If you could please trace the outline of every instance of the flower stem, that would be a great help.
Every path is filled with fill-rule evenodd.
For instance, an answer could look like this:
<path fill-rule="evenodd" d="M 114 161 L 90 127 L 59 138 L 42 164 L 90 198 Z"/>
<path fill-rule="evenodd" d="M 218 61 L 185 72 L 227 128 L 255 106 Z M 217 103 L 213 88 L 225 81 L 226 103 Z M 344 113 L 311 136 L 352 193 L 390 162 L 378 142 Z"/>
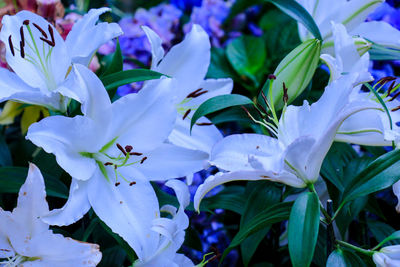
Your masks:
<path fill-rule="evenodd" d="M 340 240 L 336 240 L 337 244 L 341 245 L 342 247 L 346 247 L 356 251 L 363 254 L 370 256 L 371 256 L 375 253 L 373 251 L 360 248 L 360 247 L 355 246 L 351 244 Z"/>

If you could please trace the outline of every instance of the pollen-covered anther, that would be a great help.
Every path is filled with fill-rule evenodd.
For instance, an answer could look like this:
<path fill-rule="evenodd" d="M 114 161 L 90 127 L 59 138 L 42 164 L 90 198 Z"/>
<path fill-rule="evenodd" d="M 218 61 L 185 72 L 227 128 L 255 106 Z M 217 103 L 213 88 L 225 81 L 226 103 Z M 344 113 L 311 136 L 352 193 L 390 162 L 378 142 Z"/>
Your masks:
<path fill-rule="evenodd" d="M 138 156 L 144 155 L 142 154 L 144 153 L 135 152 L 130 152 L 129 155 Z"/>
<path fill-rule="evenodd" d="M 125 151 L 128 153 L 130 153 L 132 151 L 133 147 L 129 145 L 126 145 L 125 147 Z"/>
<path fill-rule="evenodd" d="M 276 80 L 276 76 L 273 74 L 269 74 L 267 78 L 271 80 Z"/>
<path fill-rule="evenodd" d="M 55 41 L 53 29 L 51 25 L 49 23 L 48 28 L 50 34 L 51 40 L 53 44 L 53 47 L 55 45 Z"/>
<path fill-rule="evenodd" d="M 396 111 L 400 109 L 400 106 L 398 106 L 392 109 L 391 110 L 392 112 Z"/>
<path fill-rule="evenodd" d="M 129 183 L 129 186 L 135 185 L 136 183 L 137 182 L 133 181 Z"/>
<path fill-rule="evenodd" d="M 107 162 L 103 164 L 105 165 L 103 166 L 115 165 L 111 162 Z"/>
<path fill-rule="evenodd" d="M 124 154 L 125 157 L 127 154 L 127 153 L 123 147 L 119 144 L 118 143 L 116 144 L 117 148 Z"/>
<path fill-rule="evenodd" d="M 187 98 L 195 98 L 204 94 L 208 92 L 207 90 L 202 91 L 203 89 L 204 88 L 200 88 L 196 90 L 187 95 L 186 99 Z"/>
<path fill-rule="evenodd" d="M 116 187 L 120 185 L 120 182 L 116 182 L 115 185 Z"/>
<path fill-rule="evenodd" d="M 28 20 L 24 20 L 23 23 L 25 25 L 29 25 L 30 21 Z"/>
<path fill-rule="evenodd" d="M 146 159 L 147 161 L 147 157 L 146 156 L 142 158 L 140 162 L 140 164 L 143 164 Z"/>
<path fill-rule="evenodd" d="M 191 110 L 192 109 L 188 109 L 185 113 L 182 118 L 182 120 L 186 120 L 184 119 L 190 114 Z"/>
<path fill-rule="evenodd" d="M 12 41 L 12 36 L 10 35 L 8 39 L 10 50 L 13 56 L 15 56 L 15 53 Z"/>

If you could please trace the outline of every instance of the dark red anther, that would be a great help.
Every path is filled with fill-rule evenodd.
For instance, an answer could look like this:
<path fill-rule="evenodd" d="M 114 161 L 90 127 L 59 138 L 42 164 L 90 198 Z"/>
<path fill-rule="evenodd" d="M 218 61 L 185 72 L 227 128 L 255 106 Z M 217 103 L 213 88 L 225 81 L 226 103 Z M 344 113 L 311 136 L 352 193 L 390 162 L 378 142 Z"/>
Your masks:
<path fill-rule="evenodd" d="M 213 124 L 211 123 L 203 122 L 205 123 L 196 123 L 196 125 L 201 126 L 209 126 Z"/>
<path fill-rule="evenodd" d="M 140 164 L 143 164 L 146 159 L 147 161 L 147 157 L 143 157 L 140 162 Z"/>
<path fill-rule="evenodd" d="M 120 150 L 126 157 L 127 153 L 121 145 L 117 143 L 116 145 L 119 150 Z"/>
<path fill-rule="evenodd" d="M 208 92 L 209 91 L 206 90 L 199 92 L 192 95 L 192 98 L 195 98 L 204 94 Z"/>
<path fill-rule="evenodd" d="M 288 103 L 289 98 L 288 95 L 288 89 L 283 81 L 283 99 L 284 103 Z"/>
<path fill-rule="evenodd" d="M 133 181 L 129 183 L 129 186 L 135 185 L 136 183 L 137 182 Z"/>
<path fill-rule="evenodd" d="M 24 37 L 23 26 L 21 26 L 20 29 L 20 34 L 22 45 L 23 46 L 25 46 L 25 41 Z"/>
<path fill-rule="evenodd" d="M 51 40 L 53 44 L 53 47 L 55 45 L 55 41 L 53 29 L 51 25 L 49 23 L 48 28 L 48 30 L 50 34 Z"/>
<path fill-rule="evenodd" d="M 182 118 L 182 120 L 186 120 L 185 119 L 189 114 L 191 111 L 191 109 L 188 109 L 185 113 Z"/>
<path fill-rule="evenodd" d="M 390 99 L 389 100 L 389 101 L 393 101 L 395 99 L 400 96 L 400 90 Z"/>
<path fill-rule="evenodd" d="M 384 84 L 388 82 L 393 81 L 397 79 L 396 77 L 388 76 L 386 77 L 384 77 L 377 81 L 379 82 L 376 83 L 383 84 Z"/>
<path fill-rule="evenodd" d="M 125 147 L 125 151 L 128 153 L 132 151 L 133 147 L 129 145 L 128 145 L 126 146 Z"/>
<path fill-rule="evenodd" d="M 40 26 L 35 23 L 33 23 L 33 26 L 40 31 L 43 37 L 47 39 L 48 37 L 46 33 Z"/>
<path fill-rule="evenodd" d="M 135 156 L 140 156 L 144 154 L 142 153 L 136 152 L 132 152 L 128 154 Z"/>
<path fill-rule="evenodd" d="M 263 99 L 265 104 L 268 104 L 268 101 L 266 96 L 264 92 L 261 90 L 261 95 Z"/>
<path fill-rule="evenodd" d="M 115 185 L 115 186 L 119 186 L 120 184 L 120 182 L 116 182 Z"/>
<path fill-rule="evenodd" d="M 104 166 L 114 165 L 113 164 L 112 162 L 107 162 L 103 164 L 105 165 Z"/>
<path fill-rule="evenodd" d="M 13 56 L 15 56 L 14 47 L 13 46 L 11 34 L 8 39 L 10 50 Z"/>
<path fill-rule="evenodd" d="M 272 80 L 276 80 L 276 76 L 273 74 L 269 74 L 268 77 L 268 79 Z"/>
<path fill-rule="evenodd" d="M 50 41 L 42 37 L 40 37 L 40 41 L 41 39 L 44 43 L 45 42 L 50 46 L 54 47 L 54 44 Z"/>
<path fill-rule="evenodd" d="M 114 168 L 114 169 L 118 169 L 116 168 L 118 167 L 115 163 Z"/>
<path fill-rule="evenodd" d="M 23 23 L 25 25 L 29 25 L 29 20 L 24 20 Z"/>
<path fill-rule="evenodd" d="M 20 41 L 20 54 L 23 59 L 25 56 L 24 47 L 22 41 Z"/>
<path fill-rule="evenodd" d="M 398 107 L 392 109 L 391 111 L 393 112 L 399 110 L 400 108 L 400 106 L 396 106 Z"/>
<path fill-rule="evenodd" d="M 395 85 L 395 81 L 393 81 L 390 86 L 388 90 L 387 95 L 390 95 Z"/>
<path fill-rule="evenodd" d="M 203 89 L 204 88 L 200 88 L 196 90 L 187 95 L 186 98 L 190 98 L 194 96 L 192 95 L 194 95 Z"/>

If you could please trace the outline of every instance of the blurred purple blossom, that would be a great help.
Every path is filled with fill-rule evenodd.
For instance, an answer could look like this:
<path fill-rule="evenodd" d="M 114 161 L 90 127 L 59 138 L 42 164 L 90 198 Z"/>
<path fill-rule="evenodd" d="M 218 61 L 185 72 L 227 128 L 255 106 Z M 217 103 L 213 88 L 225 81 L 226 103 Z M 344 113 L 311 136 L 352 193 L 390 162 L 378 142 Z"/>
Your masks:
<path fill-rule="evenodd" d="M 191 12 L 193 8 L 193 7 L 197 6 L 201 6 L 201 0 L 170 0 L 171 4 L 172 4 L 178 8 L 187 12 Z"/>
<path fill-rule="evenodd" d="M 394 27 L 398 29 L 400 29 L 400 10 L 397 9 L 385 2 L 380 5 L 374 12 L 369 15 L 367 20 L 371 20 L 384 21 L 390 24 Z"/>

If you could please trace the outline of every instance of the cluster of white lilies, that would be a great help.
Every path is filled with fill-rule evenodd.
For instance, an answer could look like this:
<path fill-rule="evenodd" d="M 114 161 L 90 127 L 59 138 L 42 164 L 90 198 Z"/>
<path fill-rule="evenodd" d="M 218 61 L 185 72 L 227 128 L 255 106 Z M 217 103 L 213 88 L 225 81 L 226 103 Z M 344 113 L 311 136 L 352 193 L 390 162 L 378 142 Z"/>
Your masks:
<path fill-rule="evenodd" d="M 184 209 L 191 203 L 187 184 L 173 178 L 186 177 L 189 183 L 193 174 L 209 164 L 216 166 L 222 171 L 204 181 L 195 194 L 194 203 L 196 210 L 207 192 L 219 185 L 234 180 L 270 180 L 301 188 L 314 184 L 318 179 L 323 160 L 334 141 L 383 146 L 400 143 L 400 131 L 397 125 L 400 102 L 391 95 L 398 87 L 393 85 L 390 93 L 377 90 L 391 112 L 387 113 L 375 94 L 359 90 L 362 84 L 373 80 L 368 70 L 369 60 L 368 47 L 369 41 L 398 46 L 400 33 L 384 22 L 363 23 L 366 17 L 381 1 L 352 0 L 330 1 L 304 1 L 299 1 L 314 17 L 324 37 L 322 59 L 330 69 L 331 79 L 320 99 L 311 105 L 305 101 L 302 106 L 285 105 L 279 120 L 274 112 L 271 122 L 266 122 L 273 136 L 254 134 L 238 134 L 223 138 L 219 130 L 204 117 L 199 120 L 190 133 L 190 118 L 201 103 L 214 96 L 230 94 L 233 84 L 231 79 L 205 79 L 210 61 L 210 45 L 208 36 L 200 26 L 194 25 L 183 41 L 165 54 L 159 37 L 151 29 L 143 27 L 152 46 L 152 69 L 166 76 L 157 80 L 147 81 L 139 93 L 126 95 L 112 103 L 100 79 L 86 67 L 100 45 L 123 33 L 116 23 L 97 23 L 100 14 L 107 12 L 107 8 L 92 10 L 76 23 L 65 42 L 53 26 L 37 15 L 23 10 L 14 16 L 4 16 L 0 37 L 6 46 L 6 60 L 13 72 L 0 68 L 0 99 L 44 106 L 61 114 L 42 119 L 29 128 L 26 138 L 49 153 L 54 154 L 58 163 L 72 178 L 69 197 L 63 208 L 49 211 L 45 196 L 43 177 L 38 168 L 31 164 L 27 180 L 20 190 L 17 207 L 11 213 L 0 209 L 0 257 L 7 266 L 93 266 L 100 262 L 101 254 L 97 245 L 81 243 L 49 231 L 49 225 L 66 226 L 78 221 L 92 208 L 99 218 L 132 247 L 138 258 L 133 266 L 194 266 L 191 260 L 177 252 L 182 244 L 189 221 Z M 174 190 L 179 203 L 179 208 L 169 205 L 161 207 L 150 181 L 166 181 L 166 185 Z M 83 116 L 67 117 L 66 110 L 72 98 L 80 103 Z M 375 263 L 385 267 L 390 262 L 400 263 L 383 251 L 374 254 Z M 310 36 L 300 25 L 300 35 L 305 40 Z M 171 214 L 162 218 L 161 212 Z"/>

